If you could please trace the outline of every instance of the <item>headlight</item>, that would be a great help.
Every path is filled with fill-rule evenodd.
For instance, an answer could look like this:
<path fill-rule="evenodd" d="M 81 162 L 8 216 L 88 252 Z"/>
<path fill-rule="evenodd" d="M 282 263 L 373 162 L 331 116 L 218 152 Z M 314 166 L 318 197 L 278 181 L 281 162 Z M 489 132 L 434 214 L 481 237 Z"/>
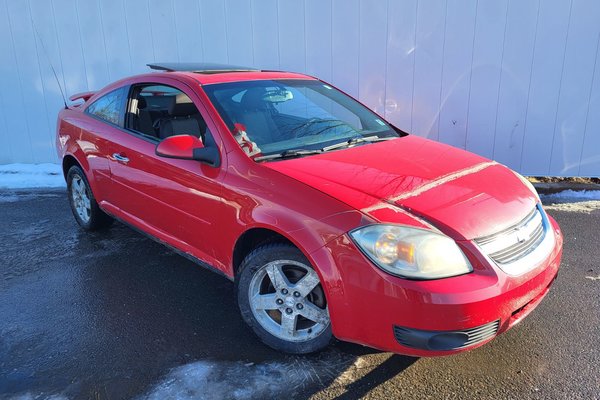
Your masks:
<path fill-rule="evenodd" d="M 523 183 L 524 185 L 528 187 L 538 200 L 539 202 L 539 196 L 535 188 L 530 181 L 520 174 L 516 172 L 511 170 Z"/>
<path fill-rule="evenodd" d="M 421 279 L 439 279 L 464 274 L 473 270 L 469 262 L 454 240 L 441 234 L 421 229 L 402 226 L 380 224 L 382 225 L 370 225 L 350 232 L 350 236 L 364 253 L 379 267 L 390 274 L 408 278 Z"/>

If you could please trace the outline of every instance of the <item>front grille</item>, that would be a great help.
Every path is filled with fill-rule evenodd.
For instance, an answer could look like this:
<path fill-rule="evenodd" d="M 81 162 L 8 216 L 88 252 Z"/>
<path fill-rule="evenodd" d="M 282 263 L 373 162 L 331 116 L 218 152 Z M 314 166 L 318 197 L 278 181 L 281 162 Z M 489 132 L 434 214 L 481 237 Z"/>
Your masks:
<path fill-rule="evenodd" d="M 480 326 L 464 330 L 448 331 L 425 331 L 402 327 L 398 326 L 394 326 L 394 335 L 398 343 L 404 346 L 426 350 L 437 351 L 448 351 L 461 349 L 481 343 L 495 336 L 498 331 L 500 321 L 498 320 Z"/>
<path fill-rule="evenodd" d="M 530 214 L 517 224 L 507 229 L 492 235 L 476 239 L 475 241 L 483 251 L 486 254 L 494 261 L 499 264 L 509 264 L 522 258 L 537 248 L 538 245 L 543 241 L 545 234 L 543 219 L 540 210 L 536 207 Z"/>

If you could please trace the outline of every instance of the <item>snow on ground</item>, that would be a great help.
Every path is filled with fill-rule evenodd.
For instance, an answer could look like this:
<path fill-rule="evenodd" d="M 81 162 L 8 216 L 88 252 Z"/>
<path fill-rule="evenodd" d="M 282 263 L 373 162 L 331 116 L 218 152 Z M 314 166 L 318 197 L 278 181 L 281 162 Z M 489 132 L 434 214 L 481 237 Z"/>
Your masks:
<path fill-rule="evenodd" d="M 329 352 L 328 357 L 321 357 L 316 360 L 309 360 L 299 357 L 294 357 L 282 362 L 270 362 L 258 364 L 235 361 L 198 361 L 175 368 L 140 399 L 151 400 L 174 399 L 180 400 L 195 399 L 209 400 L 224 399 L 238 400 L 278 398 L 283 396 L 294 398 L 300 394 L 303 389 L 314 385 L 323 387 L 337 380 L 341 372 L 354 366 L 352 357 L 335 352 Z"/>
<path fill-rule="evenodd" d="M 551 210 L 577 212 L 589 213 L 600 208 L 600 190 L 583 190 L 581 191 L 565 190 L 560 192 L 543 195 L 539 195 L 546 210 Z"/>
<path fill-rule="evenodd" d="M 361 358 L 333 350 L 328 350 L 314 357 L 289 357 L 285 360 L 260 363 L 246 363 L 241 361 L 209 360 L 197 361 L 174 368 L 169 372 L 156 384 L 148 389 L 138 400 L 239 400 L 280 398 L 284 397 L 295 398 L 302 396 L 307 389 L 321 390 L 328 387 L 346 386 L 369 372 L 376 364 L 370 365 Z M 8 400 L 69 400 L 64 394 L 54 394 L 25 392 L 8 398 Z"/>
<path fill-rule="evenodd" d="M 556 193 L 541 195 L 542 200 L 549 203 L 558 202 L 567 202 L 575 200 L 600 200 L 600 190 L 587 190 L 575 191 L 570 189 L 568 190 L 564 190 Z"/>
<path fill-rule="evenodd" d="M 61 166 L 57 164 L 47 163 L 42 164 L 10 164 L 0 165 L 0 188 L 7 189 L 51 188 L 65 187 L 65 181 L 62 172 Z"/>

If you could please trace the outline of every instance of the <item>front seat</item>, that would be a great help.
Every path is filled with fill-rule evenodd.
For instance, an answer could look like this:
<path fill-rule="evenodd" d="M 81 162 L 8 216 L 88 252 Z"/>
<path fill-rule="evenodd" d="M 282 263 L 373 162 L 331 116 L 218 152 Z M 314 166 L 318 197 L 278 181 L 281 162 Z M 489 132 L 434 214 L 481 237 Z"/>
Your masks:
<path fill-rule="evenodd" d="M 159 138 L 163 139 L 170 136 L 185 134 L 192 135 L 204 139 L 204 132 L 206 126 L 201 118 L 196 107 L 187 95 L 181 93 L 172 97 L 168 113 L 168 117 L 161 120 L 159 127 Z M 202 120 L 202 124 L 199 122 Z"/>
<path fill-rule="evenodd" d="M 147 102 L 143 96 L 137 96 L 137 123 L 136 130 L 145 134 L 153 136 L 156 136 L 154 132 L 152 118 L 147 106 Z"/>
<path fill-rule="evenodd" d="M 246 91 L 240 100 L 241 112 L 238 119 L 246 128 L 246 132 L 250 140 L 256 143 L 260 146 L 262 144 L 275 142 L 279 136 L 279 130 L 272 117 L 271 111 L 268 107 L 268 103 L 263 99 L 266 92 L 265 88 L 251 88 Z"/>

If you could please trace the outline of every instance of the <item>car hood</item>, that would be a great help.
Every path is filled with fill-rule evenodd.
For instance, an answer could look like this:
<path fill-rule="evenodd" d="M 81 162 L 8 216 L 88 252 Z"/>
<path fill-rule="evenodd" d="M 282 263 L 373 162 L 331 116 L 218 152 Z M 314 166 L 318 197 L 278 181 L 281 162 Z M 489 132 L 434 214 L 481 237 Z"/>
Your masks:
<path fill-rule="evenodd" d="M 347 149 L 301 158 L 264 163 L 264 165 L 311 186 L 372 216 L 378 206 L 392 204 L 428 221 L 447 234 L 458 240 L 471 239 L 492 234 L 513 225 L 525 217 L 535 206 L 537 198 L 512 171 L 502 165 L 466 151 L 411 135 L 389 141 L 362 145 Z"/>

